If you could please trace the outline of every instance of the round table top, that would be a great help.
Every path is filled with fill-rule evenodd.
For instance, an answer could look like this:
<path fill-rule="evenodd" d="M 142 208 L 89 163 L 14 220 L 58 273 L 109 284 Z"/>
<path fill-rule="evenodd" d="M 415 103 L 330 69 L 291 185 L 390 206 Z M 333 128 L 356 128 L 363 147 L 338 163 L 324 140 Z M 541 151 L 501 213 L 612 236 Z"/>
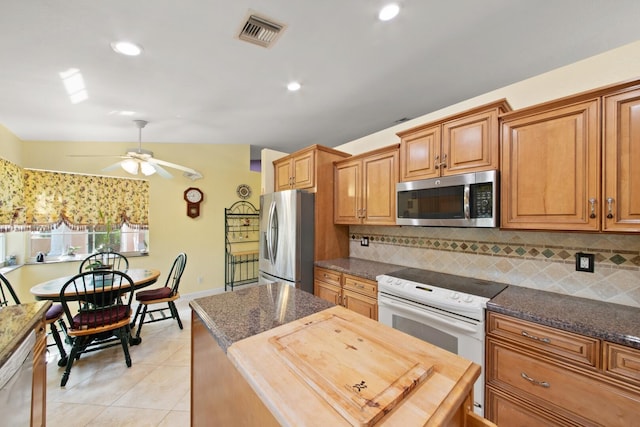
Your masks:
<path fill-rule="evenodd" d="M 76 275 L 69 275 L 44 282 L 34 286 L 30 290 L 37 300 L 46 300 L 59 301 L 60 291 L 66 282 Z M 130 277 L 134 283 L 134 289 L 140 289 L 155 283 L 160 275 L 160 271 L 153 269 L 129 269 L 122 271 Z"/>

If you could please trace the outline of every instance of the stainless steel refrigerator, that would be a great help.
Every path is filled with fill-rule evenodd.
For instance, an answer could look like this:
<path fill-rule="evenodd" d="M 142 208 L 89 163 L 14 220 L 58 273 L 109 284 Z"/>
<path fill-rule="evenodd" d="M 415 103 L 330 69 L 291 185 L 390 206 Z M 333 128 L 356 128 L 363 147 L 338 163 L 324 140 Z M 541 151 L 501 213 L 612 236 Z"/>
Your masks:
<path fill-rule="evenodd" d="M 314 237 L 314 194 L 298 190 L 288 190 L 262 195 L 260 201 L 259 284 L 278 282 L 283 282 L 313 294 Z"/>

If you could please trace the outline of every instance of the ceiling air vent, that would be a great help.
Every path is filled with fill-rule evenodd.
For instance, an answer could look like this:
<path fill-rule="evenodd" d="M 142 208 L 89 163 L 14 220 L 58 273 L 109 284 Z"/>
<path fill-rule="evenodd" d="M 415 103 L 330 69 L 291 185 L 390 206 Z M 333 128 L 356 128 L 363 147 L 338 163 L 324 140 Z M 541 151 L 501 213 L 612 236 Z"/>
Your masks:
<path fill-rule="evenodd" d="M 279 37 L 281 33 L 285 28 L 285 25 L 277 23 L 255 14 L 249 14 L 239 34 L 239 39 L 267 48 L 271 47 Z"/>

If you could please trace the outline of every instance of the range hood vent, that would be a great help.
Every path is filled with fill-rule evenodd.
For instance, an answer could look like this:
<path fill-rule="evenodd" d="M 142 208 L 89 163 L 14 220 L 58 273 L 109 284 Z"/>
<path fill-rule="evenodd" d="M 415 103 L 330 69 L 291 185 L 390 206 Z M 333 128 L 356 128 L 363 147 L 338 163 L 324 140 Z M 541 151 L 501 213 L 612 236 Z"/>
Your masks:
<path fill-rule="evenodd" d="M 279 37 L 286 26 L 255 14 L 251 13 L 246 19 L 239 34 L 239 39 L 267 48 L 271 47 Z"/>

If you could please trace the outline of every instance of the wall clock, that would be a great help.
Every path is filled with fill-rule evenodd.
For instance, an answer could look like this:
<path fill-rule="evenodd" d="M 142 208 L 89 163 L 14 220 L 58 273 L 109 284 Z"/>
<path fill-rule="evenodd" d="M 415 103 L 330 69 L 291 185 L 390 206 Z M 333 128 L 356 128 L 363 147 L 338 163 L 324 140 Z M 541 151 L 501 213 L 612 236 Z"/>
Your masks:
<path fill-rule="evenodd" d="M 248 199 L 251 195 L 251 189 L 248 185 L 244 184 L 242 184 L 238 186 L 236 191 L 238 196 L 242 199 Z"/>
<path fill-rule="evenodd" d="M 203 199 L 203 192 L 199 189 L 194 187 L 190 187 L 184 191 L 184 199 L 187 203 L 187 216 L 194 218 L 198 217 L 200 214 L 200 204 Z"/>

